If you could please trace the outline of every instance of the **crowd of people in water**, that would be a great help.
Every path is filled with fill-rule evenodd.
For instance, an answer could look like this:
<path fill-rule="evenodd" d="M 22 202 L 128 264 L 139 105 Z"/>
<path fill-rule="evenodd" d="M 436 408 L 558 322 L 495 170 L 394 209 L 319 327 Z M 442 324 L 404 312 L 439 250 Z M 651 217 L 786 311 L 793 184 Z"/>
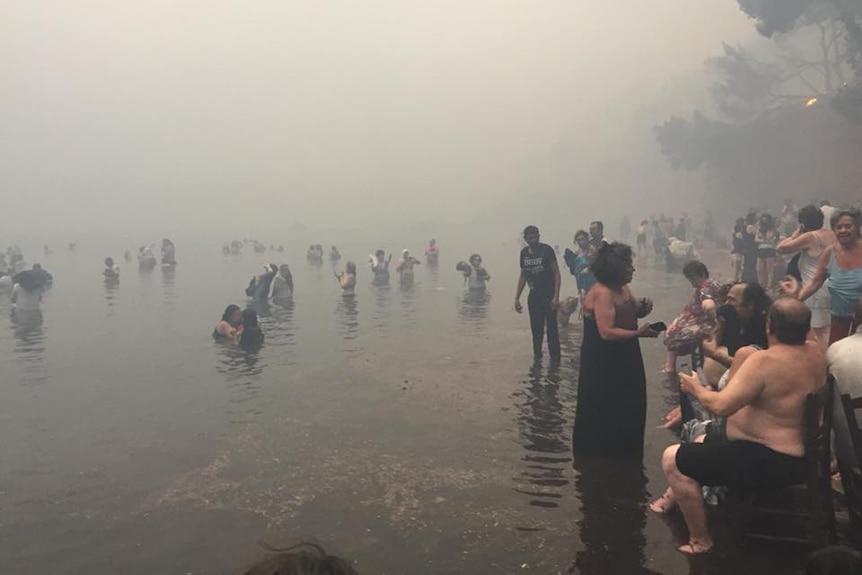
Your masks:
<path fill-rule="evenodd" d="M 728 490 L 777 489 L 805 481 L 804 408 L 808 396 L 826 387 L 828 374 L 835 376 L 835 457 L 859 467 L 845 421 L 842 425 L 840 394 L 862 397 L 862 217 L 857 210 L 832 207 L 827 201 L 798 208 L 788 199 L 778 215 L 753 211 L 738 219 L 725 242 L 715 230 L 710 216 L 695 235 L 690 218 L 650 217 L 633 228 L 625 218 L 620 227 L 620 240 L 634 240 L 634 246 L 606 238 L 602 221 L 591 221 L 588 230 L 576 230 L 571 247 L 563 251 L 542 242 L 539 228 L 528 225 L 523 231 L 513 310 L 523 313 L 522 296 L 525 288 L 534 361 L 541 361 L 546 346 L 552 366 L 562 362 L 558 324 L 566 325 L 577 311 L 583 330 L 572 447 L 575 455 L 642 456 L 646 421 L 646 372 L 639 340 L 660 337 L 667 353 L 662 370 L 679 383 L 679 404 L 666 415 L 664 427 L 678 432 L 680 441 L 665 449 L 660 459 L 669 488 L 649 508 L 660 515 L 679 509 L 688 529 L 688 541 L 678 549 L 692 555 L 709 552 L 714 544 L 707 526 L 706 505 L 724 505 Z M 632 292 L 635 264 L 651 258 L 691 284 L 691 295 L 671 323 L 642 321 L 653 313 L 653 300 Z M 51 285 L 52 276 L 37 263 L 28 270 L 19 249 L 10 247 L 0 255 L 0 289 L 8 290 L 18 312 L 38 310 L 41 293 Z M 265 340 L 255 308 L 228 305 L 211 333 L 214 340 L 249 348 L 259 347 Z M 250 279 L 245 292 L 252 302 L 293 303 L 294 281 L 289 265 L 272 263 Z M 429 240 L 422 261 L 404 248 L 393 269 L 402 287 L 412 285 L 416 266 L 439 266 L 441 251 L 436 239 Z M 721 285 L 698 256 L 698 247 L 729 245 L 731 281 Z M 479 253 L 454 264 L 468 291 L 483 292 L 491 278 Z M 345 297 L 355 297 L 357 266 L 332 246 L 328 255 L 335 280 Z M 367 259 L 373 286 L 389 285 L 393 254 L 379 248 Z M 317 561 L 327 556 L 320 549 L 304 550 L 301 560 L 289 552 L 269 561 Z M 161 265 L 169 269 L 177 265 L 175 245 L 167 238 L 162 241 Z M 560 256 L 578 294 L 561 300 Z M 137 258 L 141 270 L 157 266 L 153 247 L 141 246 Z M 119 282 L 120 268 L 111 257 L 105 258 L 104 281 Z M 309 263 L 321 264 L 326 256 L 322 245 L 312 244 L 305 255 Z M 224 254 L 237 254 L 250 242 L 256 252 L 259 241 L 225 243 Z M 349 564 L 327 559 L 339 568 L 314 572 L 354 573 Z M 248 573 L 294 573 L 258 567 Z"/>

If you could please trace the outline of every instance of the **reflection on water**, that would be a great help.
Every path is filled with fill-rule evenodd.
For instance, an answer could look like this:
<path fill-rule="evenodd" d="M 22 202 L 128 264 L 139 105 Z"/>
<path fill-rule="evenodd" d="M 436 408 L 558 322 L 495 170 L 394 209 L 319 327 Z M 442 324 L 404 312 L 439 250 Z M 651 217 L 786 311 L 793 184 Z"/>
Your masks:
<path fill-rule="evenodd" d="M 161 266 L 162 274 L 163 296 L 165 304 L 169 308 L 173 308 L 176 300 L 175 285 L 175 280 L 176 266 Z"/>
<path fill-rule="evenodd" d="M 653 572 L 643 566 L 645 561 L 644 550 L 646 542 L 645 534 L 647 493 L 645 476 L 641 457 L 590 457 L 579 454 L 573 463 L 578 476 L 575 483 L 581 504 L 582 518 L 579 522 L 580 536 L 584 549 L 578 552 L 570 572 L 586 575 L 604 575 L 610 573 L 621 573 L 632 574 Z"/>
<path fill-rule="evenodd" d="M 478 327 L 482 326 L 486 317 L 491 295 L 485 290 L 467 290 L 463 295 L 459 303 L 458 312 L 460 317 L 465 323 L 472 324 Z"/>
<path fill-rule="evenodd" d="M 119 279 L 105 279 L 104 282 L 105 298 L 108 308 L 108 314 L 109 316 L 113 315 L 113 309 L 116 302 L 117 304 L 119 285 Z"/>
<path fill-rule="evenodd" d="M 336 315 L 339 319 L 338 332 L 345 343 L 344 351 L 351 353 L 360 351 L 358 344 L 354 341 L 358 336 L 359 323 L 358 318 L 358 301 L 355 295 L 351 294 L 347 294 L 339 297 L 336 304 Z"/>
<path fill-rule="evenodd" d="M 411 276 L 410 280 L 400 282 L 400 304 L 403 312 L 403 316 L 407 321 L 407 325 L 416 325 L 417 297 L 417 286 Z"/>
<path fill-rule="evenodd" d="M 536 364 L 530 368 L 529 379 L 523 382 L 523 389 L 513 394 L 518 412 L 518 427 L 526 451 L 522 458 L 524 470 L 515 478 L 515 491 L 528 496 L 530 506 L 549 508 L 559 507 L 569 481 L 567 476 L 572 462 L 567 417 L 572 411 L 573 394 L 571 389 L 562 388 L 559 370 L 555 368 L 546 370 L 542 365 Z"/>
<path fill-rule="evenodd" d="M 375 307 L 372 316 L 374 328 L 381 331 L 385 331 L 389 327 L 388 316 L 388 311 L 391 301 L 391 289 L 389 285 L 373 285 L 372 290 L 374 295 Z"/>
<path fill-rule="evenodd" d="M 43 316 L 41 310 L 25 311 L 14 310 L 11 316 L 15 340 L 13 351 L 16 355 L 17 362 L 22 374 L 22 380 L 27 383 L 45 381 L 46 377 L 44 372 L 45 362 L 45 345 L 43 327 Z"/>
<path fill-rule="evenodd" d="M 269 346 L 290 348 L 295 345 L 293 320 L 295 307 L 294 301 L 271 305 L 266 302 L 259 302 L 255 307 L 259 315 L 261 327 L 265 335 L 265 345 Z M 284 364 L 291 365 L 293 361 L 292 355 Z M 284 360 L 284 350 L 279 352 Z"/>
<path fill-rule="evenodd" d="M 224 376 L 231 394 L 230 402 L 233 407 L 227 411 L 234 416 L 234 423 L 245 423 L 244 417 L 252 417 L 260 415 L 260 410 L 254 400 L 258 395 L 261 388 L 260 380 L 266 364 L 261 362 L 260 349 L 243 349 L 233 344 L 216 343 L 220 363 L 217 367 L 217 371 Z"/>

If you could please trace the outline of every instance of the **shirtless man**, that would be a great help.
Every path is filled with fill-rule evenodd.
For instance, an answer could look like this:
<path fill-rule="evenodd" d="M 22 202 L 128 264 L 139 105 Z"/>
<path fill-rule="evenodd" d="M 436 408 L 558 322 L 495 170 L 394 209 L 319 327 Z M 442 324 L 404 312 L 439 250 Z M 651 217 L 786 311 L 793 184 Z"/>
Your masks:
<path fill-rule="evenodd" d="M 693 395 L 708 411 L 727 418 L 725 431 L 714 427 L 699 442 L 669 446 L 663 454 L 662 465 L 670 485 L 669 490 L 650 506 L 653 511 L 665 512 L 679 504 L 689 530 L 689 541 L 678 549 L 685 554 L 706 553 L 713 545 L 707 526 L 701 486 L 721 485 L 744 489 L 775 488 L 802 482 L 805 476 L 803 434 L 805 397 L 823 387 L 826 380 L 826 361 L 816 342 L 807 340 L 811 313 L 801 302 L 783 297 L 770 307 L 767 326 L 769 348 L 752 354 L 742 365 L 722 391 L 716 392 L 702 386 L 695 375 L 679 374 L 682 390 Z"/>

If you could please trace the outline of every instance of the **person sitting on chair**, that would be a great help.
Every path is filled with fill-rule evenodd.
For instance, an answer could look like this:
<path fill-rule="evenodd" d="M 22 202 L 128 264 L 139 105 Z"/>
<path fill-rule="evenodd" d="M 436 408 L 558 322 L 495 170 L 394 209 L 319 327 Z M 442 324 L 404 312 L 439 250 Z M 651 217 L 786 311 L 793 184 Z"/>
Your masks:
<path fill-rule="evenodd" d="M 689 530 L 689 541 L 678 549 L 685 554 L 706 553 L 714 545 L 707 528 L 702 486 L 726 486 L 748 492 L 800 483 L 805 479 L 804 418 L 807 395 L 818 390 L 826 383 L 826 361 L 816 342 L 807 339 L 810 330 L 811 312 L 803 303 L 789 298 L 781 298 L 771 305 L 767 319 L 768 349 L 753 353 L 730 379 L 723 390 L 716 392 L 700 384 L 697 375 L 679 374 L 682 390 L 693 395 L 711 413 L 727 417 L 724 430 L 714 426 L 697 442 L 667 447 L 661 459 L 670 486 L 663 496 L 649 505 L 653 511 L 663 513 L 678 504 Z"/>

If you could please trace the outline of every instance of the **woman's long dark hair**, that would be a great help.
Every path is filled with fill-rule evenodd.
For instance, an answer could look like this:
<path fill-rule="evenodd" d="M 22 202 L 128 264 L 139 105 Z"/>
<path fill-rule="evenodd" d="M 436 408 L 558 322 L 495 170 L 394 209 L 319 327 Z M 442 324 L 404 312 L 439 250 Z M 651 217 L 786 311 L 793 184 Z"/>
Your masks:
<path fill-rule="evenodd" d="M 236 312 L 240 310 L 239 306 L 232 304 L 227 306 L 224 312 L 222 317 L 222 321 L 226 321 L 230 323 L 230 319 L 232 315 Z"/>
<path fill-rule="evenodd" d="M 617 242 L 602 245 L 599 249 L 595 261 L 591 264 L 590 268 L 597 280 L 599 282 L 612 288 L 619 288 L 626 284 L 626 267 L 632 265 L 633 257 L 633 253 L 631 247 L 625 244 Z"/>

